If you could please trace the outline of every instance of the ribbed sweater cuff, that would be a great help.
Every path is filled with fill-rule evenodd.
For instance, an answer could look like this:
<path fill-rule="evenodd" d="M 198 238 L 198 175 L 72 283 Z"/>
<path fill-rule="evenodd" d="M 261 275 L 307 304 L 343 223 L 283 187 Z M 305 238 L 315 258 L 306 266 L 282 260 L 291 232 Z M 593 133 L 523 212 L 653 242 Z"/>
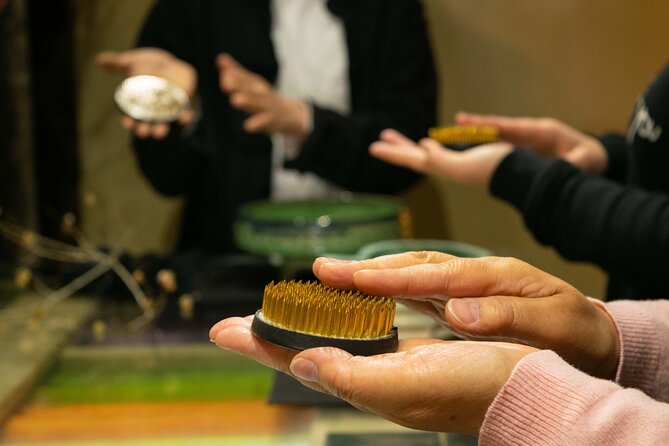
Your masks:
<path fill-rule="evenodd" d="M 565 438 L 582 414 L 598 400 L 617 387 L 613 382 L 595 379 L 573 368 L 565 362 L 554 352 L 545 350 L 530 354 L 518 363 L 509 380 L 502 389 L 487 412 L 479 437 L 479 445 L 557 445 L 570 444 L 569 439 Z"/>
<path fill-rule="evenodd" d="M 621 342 L 621 355 L 616 380 L 621 386 L 639 389 L 650 395 L 656 394 L 654 388 L 658 373 L 660 353 L 660 342 L 655 328 L 650 319 L 639 307 L 639 302 L 619 301 L 606 304 L 607 309 L 612 316 L 617 326 Z"/>
<path fill-rule="evenodd" d="M 550 166 L 551 161 L 533 152 L 519 148 L 513 151 L 503 159 L 495 171 L 491 180 L 490 187 L 490 191 L 492 195 L 508 202 L 522 212 L 524 210 L 532 184 L 537 176 Z"/>

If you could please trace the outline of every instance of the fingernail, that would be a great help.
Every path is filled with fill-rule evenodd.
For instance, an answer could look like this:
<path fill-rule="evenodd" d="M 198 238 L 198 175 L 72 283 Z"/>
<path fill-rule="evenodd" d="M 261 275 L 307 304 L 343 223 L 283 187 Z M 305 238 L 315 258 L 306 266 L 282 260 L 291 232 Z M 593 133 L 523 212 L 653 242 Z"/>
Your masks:
<path fill-rule="evenodd" d="M 448 301 L 447 306 L 450 313 L 460 322 L 465 325 L 470 325 L 476 323 L 479 319 L 479 307 L 474 299 L 465 299 L 453 298 Z"/>
<path fill-rule="evenodd" d="M 319 257 L 315 259 L 317 261 L 325 263 L 333 262 L 337 261 L 337 259 L 330 257 Z"/>
<path fill-rule="evenodd" d="M 290 368 L 292 373 L 298 378 L 307 381 L 318 382 L 318 371 L 315 363 L 309 360 L 305 359 L 298 358 L 292 362 Z"/>
<path fill-rule="evenodd" d="M 342 259 L 325 257 L 321 257 L 316 260 L 318 260 L 324 264 L 335 265 L 345 264 L 348 263 L 352 263 L 353 261 L 349 259 Z"/>

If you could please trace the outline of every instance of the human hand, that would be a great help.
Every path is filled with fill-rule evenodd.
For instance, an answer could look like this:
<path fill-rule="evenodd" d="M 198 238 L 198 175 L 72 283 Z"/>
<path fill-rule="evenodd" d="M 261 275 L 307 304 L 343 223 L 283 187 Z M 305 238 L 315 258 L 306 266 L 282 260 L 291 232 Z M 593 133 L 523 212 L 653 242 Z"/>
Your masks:
<path fill-rule="evenodd" d="M 608 155 L 603 145 L 595 138 L 577 130 L 556 119 L 550 118 L 516 118 L 488 115 L 480 115 L 460 112 L 456 114 L 455 121 L 457 125 L 489 126 L 496 127 L 500 133 L 500 139 L 506 142 L 527 147 L 547 157 L 564 159 L 582 170 L 593 173 L 600 174 L 608 168 Z"/>
<path fill-rule="evenodd" d="M 221 90 L 229 95 L 232 106 L 250 115 L 243 124 L 245 130 L 250 133 L 281 133 L 293 136 L 300 140 L 307 136 L 308 128 L 309 112 L 306 104 L 300 100 L 283 97 L 261 76 L 246 69 L 228 54 L 221 54 L 216 58 L 216 63 L 219 70 L 219 82 Z"/>
<path fill-rule="evenodd" d="M 387 129 L 380 133 L 380 140 L 372 144 L 369 149 L 370 154 L 389 163 L 409 168 L 417 172 L 427 174 L 435 174 L 462 183 L 488 186 L 497 167 L 502 160 L 514 148 L 508 143 L 491 143 L 477 146 L 463 152 L 456 151 L 446 148 L 436 141 L 428 138 L 421 139 L 417 144 L 395 130 Z"/>
<path fill-rule="evenodd" d="M 178 85 L 184 89 L 190 98 L 194 97 L 197 86 L 197 73 L 193 66 L 186 62 L 175 57 L 170 53 L 164 50 L 156 48 L 140 48 L 122 52 L 114 52 L 108 51 L 99 53 L 96 58 L 96 63 L 107 70 L 120 72 L 127 76 L 144 75 L 152 75 L 164 78 Z M 139 138 L 149 138 L 162 139 L 166 137 L 169 132 L 169 125 L 165 123 L 151 123 L 138 121 L 128 116 L 123 116 L 121 123 L 126 130 L 131 131 Z M 183 112 L 179 117 L 178 121 L 183 125 L 189 125 L 194 119 L 194 111 L 190 109 Z"/>
<path fill-rule="evenodd" d="M 515 342 L 519 342 L 542 349 L 551 349 L 578 368 L 594 376 L 610 379 L 614 377 L 619 363 L 619 343 L 617 330 L 613 321 L 606 312 L 570 285 L 559 279 L 516 259 L 491 257 L 479 258 L 460 258 L 437 252 L 410 252 L 361 261 L 346 261 L 324 258 L 315 259 L 312 270 L 321 281 L 334 287 L 356 289 L 372 294 L 390 296 L 417 310 L 430 315 L 441 323 L 468 338 Z"/>
<path fill-rule="evenodd" d="M 310 388 L 340 397 L 360 409 L 414 429 L 445 432 L 454 431 L 477 434 L 488 408 L 509 377 L 518 361 L 535 350 L 530 347 L 515 344 L 459 341 L 453 342 L 425 339 L 401 340 L 398 352 L 367 357 L 354 356 L 342 350 L 329 347 L 308 349 L 300 353 L 270 344 L 252 335 L 250 329 L 253 316 L 242 318 L 229 318 L 218 323 L 210 330 L 210 337 L 218 346 L 251 358 L 263 364 L 291 375 Z"/>

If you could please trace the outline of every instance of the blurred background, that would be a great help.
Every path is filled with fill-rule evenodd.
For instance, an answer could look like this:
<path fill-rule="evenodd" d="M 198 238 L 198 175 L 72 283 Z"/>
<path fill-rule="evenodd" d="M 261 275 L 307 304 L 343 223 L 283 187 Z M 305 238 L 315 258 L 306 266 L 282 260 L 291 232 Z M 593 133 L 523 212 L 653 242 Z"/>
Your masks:
<path fill-rule="evenodd" d="M 140 173 L 111 95 L 123 77 L 103 72 L 93 61 L 98 51 L 130 49 L 153 0 L 12 0 L 0 2 L 0 195 L 1 218 L 64 243 L 77 243 L 71 231 L 63 236 L 63 223 L 77 228 L 91 245 L 141 258 L 168 254 L 174 250 L 182 202 L 157 195 Z M 145 311 L 140 302 L 126 296 L 101 309 L 93 299 L 59 301 L 44 319 L 34 312 L 0 313 L 0 343 L 3 347 L 1 372 L 3 439 L 6 444 L 137 441 L 157 443 L 180 437 L 185 445 L 217 437 L 228 428 L 238 439 L 229 444 L 307 444 L 299 432 L 309 431 L 311 445 L 323 440 L 323 431 L 339 427 L 338 411 L 321 418 L 305 408 L 283 410 L 258 403 L 271 387 L 271 373 L 226 355 L 205 343 L 208 324 L 225 316 L 224 311 L 194 318 L 203 328 L 179 339 L 187 347 L 164 347 L 171 328 L 184 322 L 188 301 L 174 307 L 179 316 L 142 338 L 119 330 L 143 312 L 123 307 L 128 302 Z M 424 0 L 439 80 L 439 125 L 450 125 L 456 111 L 555 117 L 590 133 L 625 129 L 636 97 L 665 63 L 669 52 L 669 3 L 663 0 L 641 2 L 496 0 Z M 596 298 L 604 295 L 604 276 L 596 267 L 564 261 L 552 250 L 537 244 L 514 209 L 490 197 L 487 192 L 428 177 L 404 196 L 412 213 L 414 237 L 446 239 L 481 246 L 498 255 L 518 257 L 569 282 Z M 16 305 L 18 270 L 28 274 L 35 259 L 9 237 L 0 238 L 1 306 Z M 103 352 L 82 348 L 97 342 L 107 347 Z M 60 312 L 66 322 L 43 325 Z M 23 369 L 10 371 L 9 363 L 20 364 L 29 357 Z M 70 269 L 58 272 L 76 278 L 80 272 Z M 223 385 L 222 366 L 231 374 Z M 95 388 L 95 384 L 114 382 L 114 386 Z M 85 387 L 90 397 L 76 396 Z M 240 376 L 254 377 L 242 383 Z"/>

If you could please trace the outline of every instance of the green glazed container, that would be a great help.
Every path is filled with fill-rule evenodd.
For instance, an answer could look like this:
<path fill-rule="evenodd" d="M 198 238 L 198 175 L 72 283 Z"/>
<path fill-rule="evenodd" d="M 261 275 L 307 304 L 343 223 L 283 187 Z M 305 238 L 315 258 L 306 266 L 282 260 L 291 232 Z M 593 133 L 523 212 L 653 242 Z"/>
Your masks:
<path fill-rule="evenodd" d="M 234 230 L 236 242 L 241 249 L 251 253 L 265 255 L 277 255 L 296 258 L 311 258 L 331 252 L 353 255 L 364 246 L 377 241 L 406 237 L 410 237 L 410 218 L 404 202 L 397 197 L 378 195 L 367 195 L 346 193 L 330 199 L 272 202 L 265 201 L 249 203 L 240 208 Z"/>

